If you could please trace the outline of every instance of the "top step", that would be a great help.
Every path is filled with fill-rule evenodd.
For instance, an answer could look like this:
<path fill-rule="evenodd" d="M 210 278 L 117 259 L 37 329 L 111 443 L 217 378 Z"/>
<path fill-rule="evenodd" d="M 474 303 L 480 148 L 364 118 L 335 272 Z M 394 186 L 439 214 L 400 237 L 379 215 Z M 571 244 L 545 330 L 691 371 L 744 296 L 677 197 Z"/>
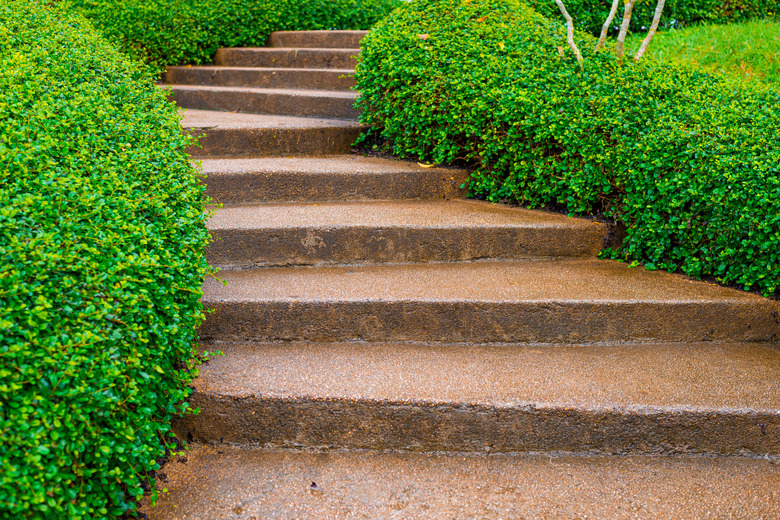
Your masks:
<path fill-rule="evenodd" d="M 295 48 L 306 48 L 359 49 L 361 40 L 367 33 L 367 31 L 333 31 L 324 30 L 320 31 L 279 31 L 271 33 L 268 43 L 268 47 Z"/>

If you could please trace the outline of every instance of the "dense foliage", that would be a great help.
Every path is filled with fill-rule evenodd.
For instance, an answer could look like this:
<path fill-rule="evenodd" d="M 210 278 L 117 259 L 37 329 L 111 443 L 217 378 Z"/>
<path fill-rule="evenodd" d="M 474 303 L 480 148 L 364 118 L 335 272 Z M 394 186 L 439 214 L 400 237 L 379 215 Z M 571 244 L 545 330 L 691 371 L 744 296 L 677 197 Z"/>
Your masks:
<path fill-rule="evenodd" d="M 650 268 L 678 269 L 693 276 L 713 276 L 725 282 L 759 287 L 765 294 L 775 293 L 780 279 L 780 93 L 652 60 L 619 64 L 611 51 L 593 54 L 594 37 L 576 35 L 586 60 L 581 70 L 565 42 L 565 28 L 513 0 L 417 0 L 394 12 L 364 39 L 357 75 L 366 122 L 388 141 L 397 155 L 420 157 L 440 164 L 465 159 L 477 167 L 469 188 L 491 200 L 514 200 L 532 207 L 561 205 L 571 213 L 602 213 L 626 224 L 627 236 L 614 257 L 646 263 Z"/>
<path fill-rule="evenodd" d="M 660 25 L 661 28 L 677 28 L 697 24 L 722 24 L 780 15 L 780 9 L 777 0 L 666 0 Z M 574 20 L 575 26 L 582 30 L 598 35 L 610 11 L 612 4 L 612 0 L 564 0 L 564 4 Z M 645 31 L 651 25 L 657 0 L 639 0 L 634 9 L 631 25 L 632 31 Z M 554 19 L 562 17 L 554 0 L 527 0 L 527 3 L 544 15 Z M 617 34 L 623 16 L 623 2 L 620 2 L 618 12 L 611 28 L 612 34 Z"/>
<path fill-rule="evenodd" d="M 176 111 L 148 75 L 109 45 L 80 16 L 35 0 L 0 0 L 0 309 L 0 518 L 108 518 L 134 507 L 130 500 L 141 495 L 146 471 L 157 469 L 172 415 L 187 410 L 188 386 L 194 376 L 196 327 L 201 321 L 200 287 L 207 268 L 203 253 L 207 240 L 200 182 L 184 151 L 190 140 L 183 136 Z"/>
<path fill-rule="evenodd" d="M 219 47 L 264 46 L 271 31 L 333 29 L 350 30 L 367 29 L 403 2 L 399 0 L 235 0 L 71 0 L 71 4 L 94 22 L 109 39 L 118 43 L 127 52 L 159 67 L 172 64 L 199 63 L 209 62 Z"/>

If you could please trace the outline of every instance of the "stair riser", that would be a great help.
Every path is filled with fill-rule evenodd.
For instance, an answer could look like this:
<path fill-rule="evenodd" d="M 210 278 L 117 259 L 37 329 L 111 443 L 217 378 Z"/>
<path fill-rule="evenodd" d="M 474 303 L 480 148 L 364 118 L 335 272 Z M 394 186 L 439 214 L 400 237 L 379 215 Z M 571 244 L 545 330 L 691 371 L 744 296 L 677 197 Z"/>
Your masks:
<path fill-rule="evenodd" d="M 214 62 L 218 66 L 247 67 L 313 68 L 340 69 L 355 69 L 357 62 L 355 56 L 359 53 L 359 49 L 334 49 L 330 50 L 310 49 L 283 49 L 261 48 L 237 48 L 229 49 L 225 48 L 217 51 Z"/>
<path fill-rule="evenodd" d="M 350 98 L 319 96 L 304 96 L 292 94 L 278 94 L 237 91 L 223 91 L 183 89 L 179 89 L 174 86 L 171 90 L 173 99 L 181 108 L 237 112 L 259 114 L 274 114 L 301 117 L 308 117 L 331 118 L 349 120 L 357 120 L 360 112 L 354 108 L 355 99 Z"/>
<path fill-rule="evenodd" d="M 271 47 L 302 48 L 313 48 L 358 49 L 360 46 L 360 42 L 367 32 L 363 31 L 292 31 L 288 32 L 284 31 L 270 33 L 268 44 Z"/>
<path fill-rule="evenodd" d="M 432 262 L 461 261 L 490 258 L 514 259 L 558 256 L 579 257 L 596 256 L 602 247 L 606 230 L 595 226 L 590 229 L 573 230 L 569 229 L 509 228 L 460 229 L 414 228 L 269 229 L 257 230 L 214 230 L 211 234 L 217 238 L 206 251 L 210 265 L 237 268 L 268 266 L 335 264 Z"/>
<path fill-rule="evenodd" d="M 213 157 L 262 157 L 296 155 L 336 155 L 349 153 L 351 146 L 361 133 L 359 128 L 322 127 L 324 128 L 272 129 L 229 129 L 215 128 L 209 129 L 187 128 L 188 133 L 199 138 L 199 145 L 188 148 L 187 153 L 194 158 Z"/>
<path fill-rule="evenodd" d="M 652 302 L 428 302 L 411 301 L 301 302 L 291 293 L 289 301 L 228 302 L 206 300 L 204 305 L 215 310 L 201 327 L 201 340 L 248 341 L 298 340 L 311 341 L 403 341 L 561 343 L 590 343 L 652 341 L 663 342 L 746 341 L 775 342 L 778 327 L 772 314 L 776 308 L 769 304 L 717 302 L 674 303 Z"/>
<path fill-rule="evenodd" d="M 307 89 L 345 91 L 350 90 L 355 84 L 354 75 L 340 70 L 305 70 L 267 69 L 247 70 L 189 67 L 170 67 L 166 73 L 165 82 L 169 84 L 273 88 Z"/>
<path fill-rule="evenodd" d="M 686 453 L 779 455 L 780 451 L 780 415 L 750 412 L 642 411 L 618 410 L 593 411 L 570 408 L 537 408 L 530 406 L 508 406 L 504 407 L 376 401 L 263 398 L 254 396 L 236 399 L 210 394 L 196 393 L 188 400 L 192 406 L 200 408 L 200 414 L 178 420 L 174 429 L 185 438 L 191 437 L 199 441 L 290 447 L 322 447 L 364 449 L 398 449 L 418 451 L 513 452 L 549 451 L 592 452 L 613 454 Z"/>
<path fill-rule="evenodd" d="M 227 175 L 223 174 L 209 174 L 206 183 L 206 194 L 214 203 L 235 204 L 258 202 L 299 202 L 424 199 L 442 199 L 461 198 L 465 196 L 465 190 L 460 188 L 469 175 L 463 170 L 454 170 L 446 175 L 438 173 L 399 173 L 379 174 L 363 173 L 313 174 L 289 172 L 275 172 L 271 173 L 257 172 Z"/>

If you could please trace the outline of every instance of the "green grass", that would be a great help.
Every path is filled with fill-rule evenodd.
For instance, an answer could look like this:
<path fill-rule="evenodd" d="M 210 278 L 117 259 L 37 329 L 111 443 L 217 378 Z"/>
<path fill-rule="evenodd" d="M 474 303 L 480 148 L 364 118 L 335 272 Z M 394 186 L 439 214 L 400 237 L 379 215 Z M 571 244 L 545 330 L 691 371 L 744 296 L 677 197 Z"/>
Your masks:
<path fill-rule="evenodd" d="M 780 88 L 780 21 L 767 19 L 727 25 L 697 26 L 657 33 L 648 50 L 648 54 L 660 59 L 669 59 L 681 62 L 706 71 L 724 73 L 751 81 L 759 81 L 772 86 Z M 631 37 L 630 48 L 637 49 L 645 35 L 637 33 Z"/>

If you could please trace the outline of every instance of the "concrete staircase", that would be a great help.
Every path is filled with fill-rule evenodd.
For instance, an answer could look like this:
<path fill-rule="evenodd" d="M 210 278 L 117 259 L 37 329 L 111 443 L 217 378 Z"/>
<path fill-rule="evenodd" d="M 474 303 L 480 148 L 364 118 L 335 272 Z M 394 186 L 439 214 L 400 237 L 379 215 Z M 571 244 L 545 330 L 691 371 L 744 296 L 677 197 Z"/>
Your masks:
<path fill-rule="evenodd" d="M 226 352 L 203 366 L 191 400 L 202 412 L 177 422 L 176 430 L 193 443 L 188 456 L 165 466 L 159 485 L 169 490 L 154 507 L 141 508 L 152 519 L 375 518 L 780 518 L 780 397 L 779 304 L 757 296 L 661 272 L 648 272 L 595 258 L 608 232 L 602 223 L 461 199 L 465 171 L 347 154 L 361 127 L 355 120 L 350 74 L 363 32 L 274 32 L 266 49 L 220 49 L 215 67 L 172 67 L 167 75 L 176 102 L 185 109 L 184 126 L 202 139 L 191 155 L 202 159 L 210 197 L 223 205 L 208 223 L 216 239 L 206 254 L 227 284 L 206 279 L 204 304 L 214 310 L 200 331 L 203 347 Z"/>

